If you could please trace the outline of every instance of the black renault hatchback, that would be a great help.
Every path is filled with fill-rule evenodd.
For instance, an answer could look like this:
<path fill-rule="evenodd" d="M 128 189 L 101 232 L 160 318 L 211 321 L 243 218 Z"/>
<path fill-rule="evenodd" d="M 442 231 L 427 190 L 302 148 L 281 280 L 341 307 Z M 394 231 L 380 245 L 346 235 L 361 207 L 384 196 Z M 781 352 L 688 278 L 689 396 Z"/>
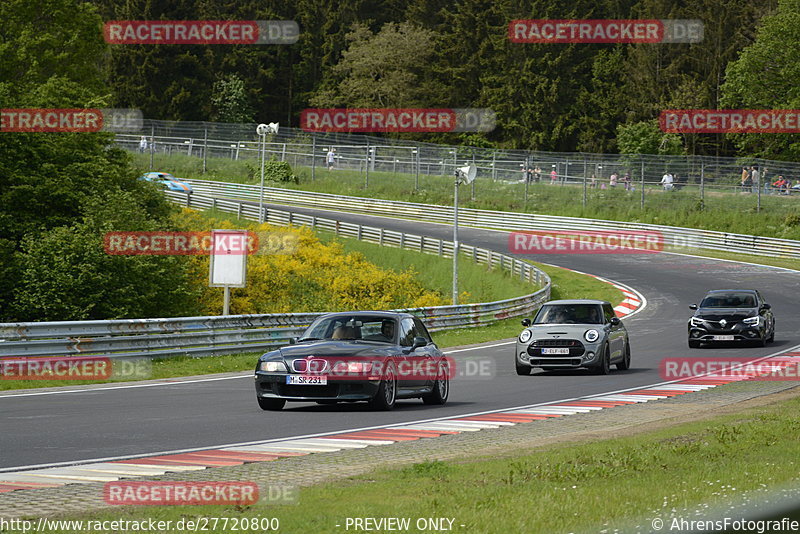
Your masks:
<path fill-rule="evenodd" d="M 688 344 L 690 348 L 698 348 L 702 343 L 725 342 L 748 342 L 764 346 L 769 342 L 774 341 L 775 331 L 775 319 L 770 306 L 757 290 L 732 290 L 715 290 L 708 292 L 699 305 L 692 304 L 689 308 L 695 311 L 688 324 Z"/>

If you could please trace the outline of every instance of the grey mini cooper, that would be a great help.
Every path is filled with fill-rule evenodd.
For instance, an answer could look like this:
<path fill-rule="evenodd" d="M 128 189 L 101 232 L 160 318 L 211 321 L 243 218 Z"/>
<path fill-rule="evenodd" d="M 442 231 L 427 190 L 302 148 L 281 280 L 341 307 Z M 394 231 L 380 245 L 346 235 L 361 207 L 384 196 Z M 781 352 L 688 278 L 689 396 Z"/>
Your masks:
<path fill-rule="evenodd" d="M 515 362 L 517 375 L 529 375 L 534 367 L 545 369 L 567 369 L 588 368 L 599 374 L 608 374 L 613 363 L 620 371 L 629 369 L 631 356 L 627 330 L 616 315 L 610 303 L 605 301 L 582 299 L 550 301 L 544 304 L 533 319 L 523 319 L 522 324 L 525 328 L 518 337 L 515 348 Z"/>

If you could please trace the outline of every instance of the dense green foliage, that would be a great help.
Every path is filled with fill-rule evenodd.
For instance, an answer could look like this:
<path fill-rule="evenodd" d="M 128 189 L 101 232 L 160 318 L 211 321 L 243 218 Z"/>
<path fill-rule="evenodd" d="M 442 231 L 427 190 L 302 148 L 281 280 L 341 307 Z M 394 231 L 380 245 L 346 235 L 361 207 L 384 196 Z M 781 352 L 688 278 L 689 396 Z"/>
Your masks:
<path fill-rule="evenodd" d="M 102 234 L 112 230 L 153 230 L 167 228 L 170 209 L 157 188 L 137 180 L 128 154 L 114 146 L 111 133 L 2 133 L 0 137 L 0 320 L 55 320 L 176 315 L 193 309 L 180 259 L 112 256 L 104 254 Z M 109 94 L 101 67 L 105 46 L 98 31 L 102 20 L 90 5 L 68 0 L 29 1 L 12 0 L 0 4 L 0 107 L 101 107 L 108 104 Z"/>
<path fill-rule="evenodd" d="M 256 121 L 298 125 L 300 111 L 308 107 L 486 107 L 497 112 L 498 128 L 483 138 L 498 146 L 557 151 L 618 152 L 617 127 L 652 121 L 665 108 L 718 108 L 725 102 L 772 107 L 775 102 L 790 104 L 791 93 L 780 90 L 793 79 L 790 62 L 780 73 L 777 88 L 761 85 L 758 60 L 775 46 L 782 47 L 778 57 L 789 61 L 797 52 L 796 0 L 785 0 L 778 13 L 777 1 L 705 0 L 690 3 L 663 0 L 579 1 L 566 3 L 554 0 L 463 0 L 455 3 L 438 0 L 327 2 L 323 0 L 211 2 L 192 0 L 168 2 L 93 0 L 106 20 L 145 19 L 296 20 L 302 33 L 297 44 L 282 46 L 111 45 L 107 75 L 117 107 L 140 107 L 150 119 L 207 120 L 218 111 L 214 83 L 234 75 L 244 82 L 245 103 L 253 106 Z M 515 44 L 508 39 L 508 25 L 511 20 L 531 18 L 586 19 L 701 19 L 705 25 L 703 42 L 695 44 Z M 743 143 L 732 144 L 724 135 L 683 135 L 679 148 L 696 154 L 731 155 Z M 464 142 L 464 136 L 424 136 L 424 140 Z M 728 67 L 735 80 L 725 84 Z M 747 87 L 760 86 L 750 95 Z M 764 149 L 762 155 L 779 156 Z M 747 98 L 735 97 L 744 91 Z"/>

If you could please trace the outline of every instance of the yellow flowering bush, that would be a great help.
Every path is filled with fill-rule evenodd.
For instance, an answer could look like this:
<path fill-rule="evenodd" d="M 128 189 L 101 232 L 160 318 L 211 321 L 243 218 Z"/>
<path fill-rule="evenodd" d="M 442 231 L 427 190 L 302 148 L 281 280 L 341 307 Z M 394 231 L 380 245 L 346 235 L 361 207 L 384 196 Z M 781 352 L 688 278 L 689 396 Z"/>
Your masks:
<path fill-rule="evenodd" d="M 322 243 L 309 228 L 288 228 L 252 223 L 246 229 L 256 233 L 262 238 L 272 232 L 295 237 L 296 247 L 292 253 L 260 253 L 249 255 L 247 261 L 247 287 L 232 289 L 231 314 L 277 313 L 371 309 L 388 309 L 443 305 L 448 303 L 438 292 L 425 289 L 415 278 L 416 274 L 411 269 L 401 272 L 382 269 L 369 262 L 361 253 L 346 254 L 339 243 Z M 193 256 L 190 261 L 192 275 L 201 293 L 201 307 L 204 314 L 218 314 L 222 309 L 223 292 L 221 288 L 208 288 L 208 256 Z M 209 231 L 213 229 L 231 229 L 237 227 L 229 221 L 205 216 L 185 208 L 176 217 L 176 224 L 183 229 L 195 231 Z"/>

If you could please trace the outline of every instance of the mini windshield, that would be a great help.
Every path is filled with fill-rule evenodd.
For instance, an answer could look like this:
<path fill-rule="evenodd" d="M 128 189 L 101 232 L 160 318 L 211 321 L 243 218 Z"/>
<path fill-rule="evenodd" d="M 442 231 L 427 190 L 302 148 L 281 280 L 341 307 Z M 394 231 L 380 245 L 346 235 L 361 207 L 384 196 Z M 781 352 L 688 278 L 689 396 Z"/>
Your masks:
<path fill-rule="evenodd" d="M 716 293 L 705 296 L 699 307 L 706 308 L 752 308 L 756 306 L 754 294 L 750 293 Z"/>
<path fill-rule="evenodd" d="M 603 316 L 600 304 L 565 304 L 563 305 L 546 305 L 541 308 L 533 322 L 535 324 L 603 324 Z"/>
<path fill-rule="evenodd" d="M 299 341 L 308 340 L 356 340 L 371 341 L 383 343 L 396 343 L 396 322 L 394 318 L 375 316 L 350 316 L 343 315 L 319 319 L 311 324 Z"/>

